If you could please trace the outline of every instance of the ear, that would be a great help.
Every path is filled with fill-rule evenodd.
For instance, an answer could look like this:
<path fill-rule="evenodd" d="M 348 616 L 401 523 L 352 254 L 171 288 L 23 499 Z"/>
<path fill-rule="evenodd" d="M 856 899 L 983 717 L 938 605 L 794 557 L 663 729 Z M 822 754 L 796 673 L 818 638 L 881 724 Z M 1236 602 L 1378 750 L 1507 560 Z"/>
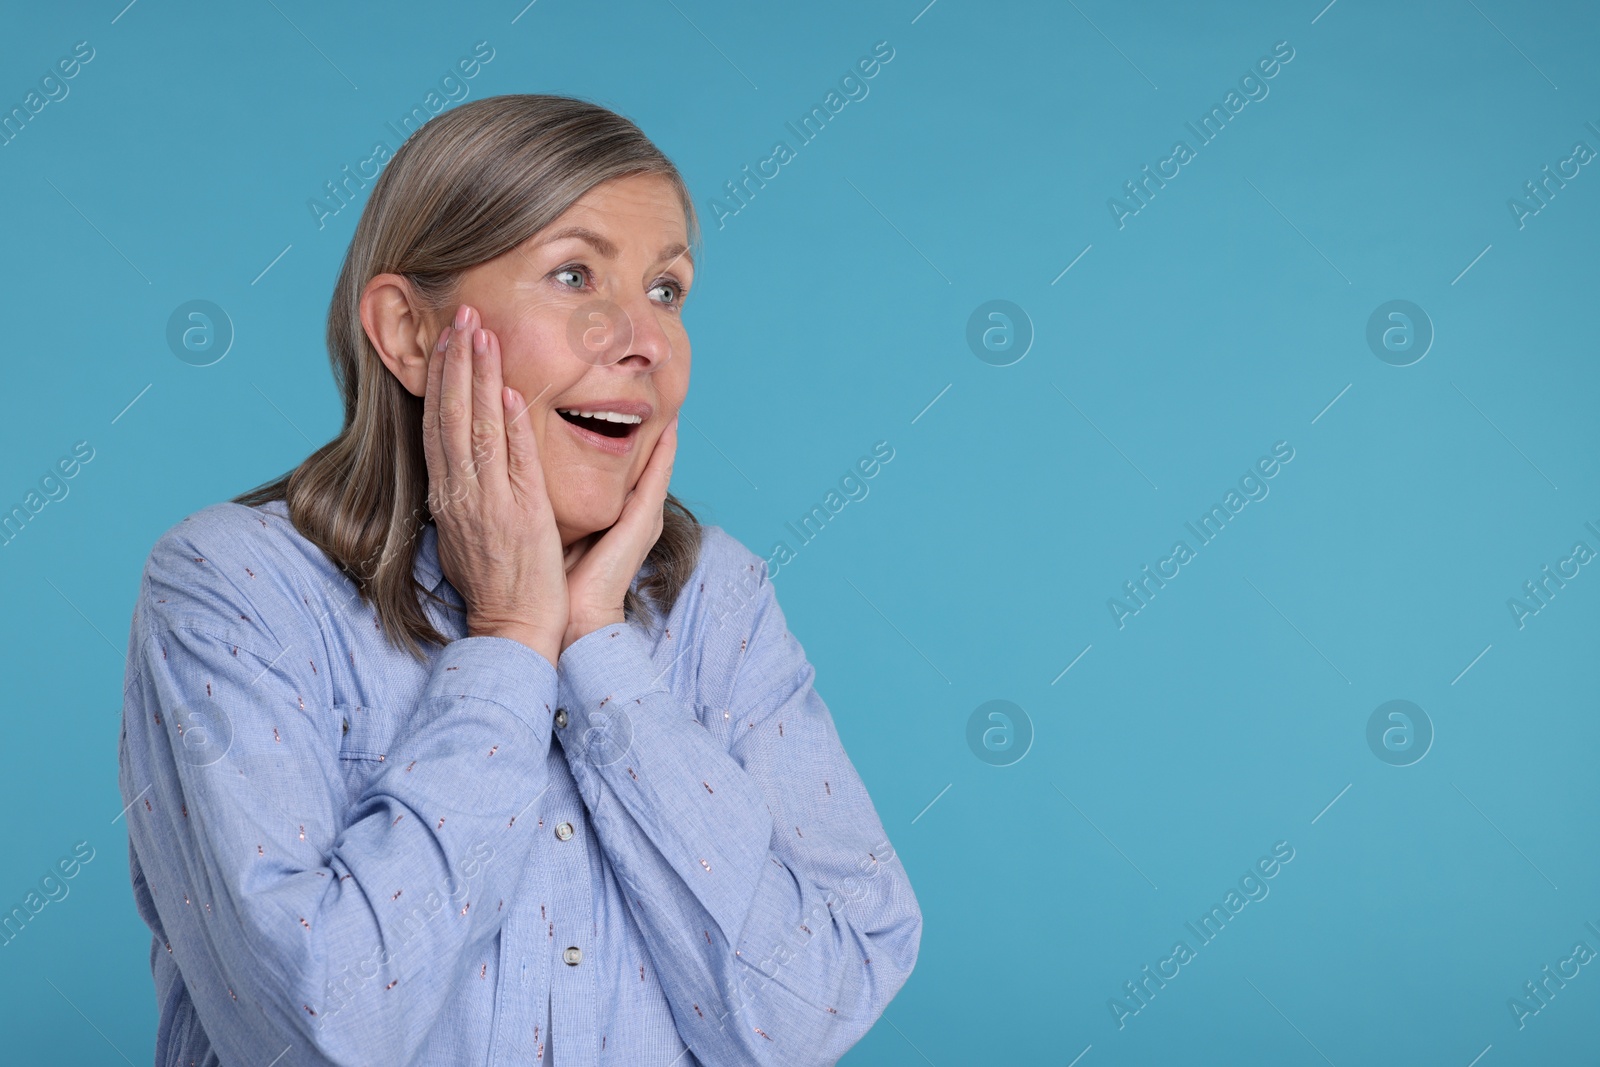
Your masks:
<path fill-rule="evenodd" d="M 386 366 L 409 392 L 419 397 L 426 393 L 428 359 L 444 322 L 434 323 L 434 317 L 423 310 L 409 281 L 398 274 L 381 274 L 372 278 L 364 289 L 360 302 L 360 318 L 366 334 Z"/>

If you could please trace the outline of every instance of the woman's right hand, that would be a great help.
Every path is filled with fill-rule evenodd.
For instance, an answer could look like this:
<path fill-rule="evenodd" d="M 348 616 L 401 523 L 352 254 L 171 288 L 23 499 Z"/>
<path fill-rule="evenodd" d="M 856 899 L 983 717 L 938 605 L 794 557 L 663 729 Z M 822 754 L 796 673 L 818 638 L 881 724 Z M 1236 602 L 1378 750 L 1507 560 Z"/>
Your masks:
<path fill-rule="evenodd" d="M 430 355 L 424 406 L 424 442 L 429 480 L 428 503 L 437 527 L 440 570 L 462 596 L 467 609 L 467 636 L 501 636 L 521 641 L 556 665 L 569 609 L 562 544 L 547 493 L 537 443 L 521 394 L 503 384 L 498 338 L 482 328 L 477 310 L 462 304 Z"/>

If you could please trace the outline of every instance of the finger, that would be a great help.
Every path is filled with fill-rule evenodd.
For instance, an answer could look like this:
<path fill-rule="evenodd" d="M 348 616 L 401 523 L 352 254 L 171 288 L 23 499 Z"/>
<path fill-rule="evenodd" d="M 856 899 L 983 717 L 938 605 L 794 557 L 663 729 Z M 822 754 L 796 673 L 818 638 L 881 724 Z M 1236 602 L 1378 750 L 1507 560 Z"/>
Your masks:
<path fill-rule="evenodd" d="M 447 470 L 438 431 L 438 403 L 441 386 L 445 350 L 448 345 L 453 328 L 451 324 L 446 324 L 429 356 L 427 381 L 425 389 L 423 411 L 423 442 L 430 489 L 429 500 L 430 511 L 441 510 L 444 504 L 443 493 Z"/>
<path fill-rule="evenodd" d="M 476 481 L 472 466 L 471 433 L 472 411 L 472 377 L 471 335 L 477 324 L 475 311 L 463 304 L 454 320 L 458 327 L 453 332 L 443 359 L 442 379 L 438 405 L 438 432 L 446 467 L 446 487 L 453 501 L 472 489 Z"/>
<path fill-rule="evenodd" d="M 472 418 L 471 435 L 473 471 L 481 486 L 498 489 L 506 485 L 506 457 L 504 405 L 502 401 L 502 379 L 497 338 L 489 331 L 481 327 L 471 330 L 472 366 Z"/>
<path fill-rule="evenodd" d="M 594 543 L 596 537 L 592 534 L 575 541 L 564 549 L 563 558 L 564 570 L 569 573 L 587 554 L 588 550 Z"/>
<path fill-rule="evenodd" d="M 523 508 L 533 507 L 542 502 L 549 507 L 539 449 L 531 418 L 526 414 L 529 405 L 520 392 L 508 386 L 502 388 L 505 409 L 505 433 L 507 449 L 506 476 L 514 497 Z"/>
<path fill-rule="evenodd" d="M 661 518 L 676 452 L 678 419 L 675 415 L 658 439 L 651 456 L 634 489 L 625 500 L 623 512 L 613 529 L 620 527 L 642 534 L 653 529 Z"/>
<path fill-rule="evenodd" d="M 646 468 L 642 474 L 636 489 L 644 491 L 642 495 L 655 501 L 653 507 L 658 508 L 665 499 L 675 459 L 678 440 L 679 417 L 675 415 L 658 439 Z"/>

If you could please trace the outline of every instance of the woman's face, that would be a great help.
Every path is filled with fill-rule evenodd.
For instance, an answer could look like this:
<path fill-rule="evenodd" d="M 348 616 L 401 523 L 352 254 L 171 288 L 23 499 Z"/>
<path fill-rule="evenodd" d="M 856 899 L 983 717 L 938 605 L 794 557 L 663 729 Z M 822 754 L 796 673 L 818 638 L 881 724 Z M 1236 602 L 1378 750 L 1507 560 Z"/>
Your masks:
<path fill-rule="evenodd" d="M 465 271 L 453 305 L 425 319 L 426 352 L 462 303 L 477 309 L 483 327 L 499 337 L 504 382 L 522 394 L 540 451 L 545 481 L 564 546 L 613 524 L 646 466 L 656 442 L 685 400 L 690 374 L 690 346 L 680 309 L 693 277 L 683 206 L 672 183 L 658 175 L 635 175 L 598 184 L 547 227 L 507 254 Z M 406 386 L 420 396 L 427 386 L 425 377 Z M 609 419 L 583 418 L 582 413 L 611 415 Z"/>

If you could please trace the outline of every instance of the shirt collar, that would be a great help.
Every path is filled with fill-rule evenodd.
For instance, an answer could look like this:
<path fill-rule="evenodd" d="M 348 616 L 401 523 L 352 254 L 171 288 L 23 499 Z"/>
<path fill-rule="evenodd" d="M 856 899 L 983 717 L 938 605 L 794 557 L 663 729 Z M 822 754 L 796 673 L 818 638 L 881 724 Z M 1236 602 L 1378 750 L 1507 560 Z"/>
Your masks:
<path fill-rule="evenodd" d="M 436 524 L 430 522 L 423 526 L 414 560 L 413 573 L 415 579 L 429 592 L 436 592 L 442 580 L 442 571 L 438 560 Z"/>

